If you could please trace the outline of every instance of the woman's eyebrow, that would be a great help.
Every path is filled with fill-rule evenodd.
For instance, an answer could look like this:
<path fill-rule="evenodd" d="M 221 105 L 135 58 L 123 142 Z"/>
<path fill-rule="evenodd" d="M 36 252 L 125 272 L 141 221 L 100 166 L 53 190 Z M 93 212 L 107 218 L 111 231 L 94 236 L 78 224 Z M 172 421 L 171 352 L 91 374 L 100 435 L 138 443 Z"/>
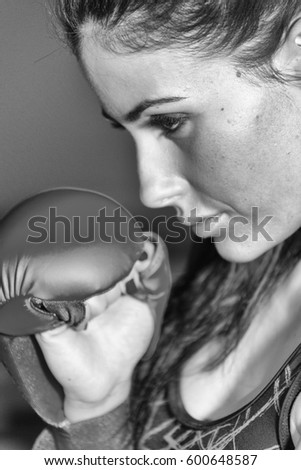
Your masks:
<path fill-rule="evenodd" d="M 134 122 L 138 120 L 143 112 L 149 108 L 153 106 L 163 104 L 181 101 L 187 99 L 186 97 L 168 97 L 164 98 L 150 100 L 145 100 L 140 103 L 132 110 L 127 113 L 121 120 L 121 122 Z M 102 109 L 102 113 L 105 118 L 110 120 L 114 122 L 118 121 L 110 115 L 103 107 Z"/>

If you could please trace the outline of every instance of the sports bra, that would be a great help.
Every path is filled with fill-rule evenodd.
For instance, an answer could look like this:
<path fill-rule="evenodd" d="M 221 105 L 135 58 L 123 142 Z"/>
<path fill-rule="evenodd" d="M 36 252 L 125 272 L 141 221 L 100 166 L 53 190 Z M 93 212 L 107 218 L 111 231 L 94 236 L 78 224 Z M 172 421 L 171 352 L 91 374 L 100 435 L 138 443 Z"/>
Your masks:
<path fill-rule="evenodd" d="M 237 450 L 249 450 L 278 449 L 289 450 L 294 448 L 289 429 L 290 412 L 295 399 L 301 391 L 301 343 L 295 350 L 273 378 L 255 398 L 247 404 L 228 416 L 215 420 L 198 421 L 190 416 L 184 409 L 179 392 L 178 381 L 172 381 L 166 392 L 159 397 L 153 405 L 151 415 L 146 426 L 139 448 L 146 449 L 212 450 L 216 449 Z"/>

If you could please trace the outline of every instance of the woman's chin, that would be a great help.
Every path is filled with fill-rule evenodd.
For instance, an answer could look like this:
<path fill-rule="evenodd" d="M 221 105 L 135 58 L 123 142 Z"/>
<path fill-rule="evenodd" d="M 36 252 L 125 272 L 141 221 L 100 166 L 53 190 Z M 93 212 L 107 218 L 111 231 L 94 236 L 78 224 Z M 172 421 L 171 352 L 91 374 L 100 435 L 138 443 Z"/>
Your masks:
<path fill-rule="evenodd" d="M 230 262 L 241 263 L 245 263 L 250 262 L 261 256 L 266 252 L 275 247 L 278 243 L 274 241 L 245 241 L 243 242 L 233 241 L 226 237 L 223 241 L 218 241 L 218 239 L 213 239 L 217 251 L 221 257 Z"/>

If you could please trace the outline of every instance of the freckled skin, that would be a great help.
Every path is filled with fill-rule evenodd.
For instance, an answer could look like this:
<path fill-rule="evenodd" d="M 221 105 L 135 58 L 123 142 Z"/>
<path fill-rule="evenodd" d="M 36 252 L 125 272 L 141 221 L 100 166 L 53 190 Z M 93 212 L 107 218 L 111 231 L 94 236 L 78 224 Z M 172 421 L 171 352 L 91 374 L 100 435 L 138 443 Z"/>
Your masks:
<path fill-rule="evenodd" d="M 291 84 L 270 83 L 249 81 L 225 59 L 206 61 L 175 50 L 116 55 L 105 50 L 88 36 L 83 41 L 83 63 L 102 103 L 116 120 L 121 121 L 121 117 L 143 100 L 174 96 L 187 97 L 179 102 L 153 106 L 144 112 L 138 122 L 122 123 L 134 138 L 137 148 L 138 169 L 141 183 L 141 199 L 149 207 L 176 205 L 188 216 L 194 208 L 198 216 L 205 216 L 225 213 L 221 227 L 229 228 L 230 218 L 234 216 L 246 217 L 247 225 L 240 224 L 236 229 L 236 235 L 247 235 L 247 240 L 242 243 L 234 242 L 229 236 L 215 246 L 221 255 L 228 260 L 242 262 L 254 259 L 285 239 L 301 226 L 301 187 L 300 183 L 301 165 L 301 105 L 300 92 Z M 183 114 L 190 116 L 188 120 L 177 132 L 166 137 L 161 130 L 147 125 L 152 115 L 159 114 Z M 265 216 L 273 216 L 272 221 L 265 227 L 273 241 L 268 241 L 260 235 L 253 241 L 251 207 L 259 207 L 260 222 Z"/>

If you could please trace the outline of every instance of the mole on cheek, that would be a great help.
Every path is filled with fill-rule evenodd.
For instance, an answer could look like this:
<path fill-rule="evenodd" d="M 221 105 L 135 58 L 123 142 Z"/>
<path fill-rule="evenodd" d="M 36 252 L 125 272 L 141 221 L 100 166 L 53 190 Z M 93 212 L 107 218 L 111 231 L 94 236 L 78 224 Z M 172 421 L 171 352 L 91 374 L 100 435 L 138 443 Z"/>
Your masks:
<path fill-rule="evenodd" d="M 261 117 L 258 113 L 255 117 L 255 125 L 258 129 L 260 127 L 261 123 Z"/>

